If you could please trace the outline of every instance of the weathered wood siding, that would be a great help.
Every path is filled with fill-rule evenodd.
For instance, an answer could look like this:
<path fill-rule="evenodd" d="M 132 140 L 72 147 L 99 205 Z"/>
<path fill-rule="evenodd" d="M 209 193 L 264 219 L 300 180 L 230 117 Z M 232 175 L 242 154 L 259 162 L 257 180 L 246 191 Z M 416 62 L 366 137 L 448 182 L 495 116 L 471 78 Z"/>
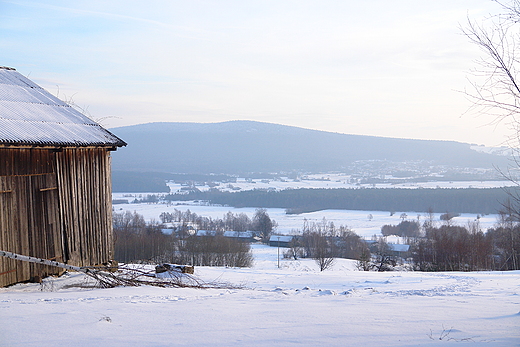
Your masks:
<path fill-rule="evenodd" d="M 62 222 L 65 241 L 65 253 L 69 264 L 79 266 L 87 266 L 105 263 L 113 258 L 112 216 L 111 193 L 110 156 L 108 151 L 104 148 L 92 149 L 66 149 L 61 152 L 57 153 L 57 162 Z"/>
<path fill-rule="evenodd" d="M 66 262 L 73 265 L 84 266 L 100 264 L 111 259 L 113 251 L 111 209 L 110 160 L 109 152 L 102 148 L 76 148 L 66 149 L 61 152 L 54 152 L 48 149 L 22 149 L 0 148 L 0 249 L 21 254 Z M 3 258 L 0 258 L 0 286 L 30 280 L 37 276 L 60 273 L 60 269 Z"/>
<path fill-rule="evenodd" d="M 22 149 L 12 150 L 0 149 L 0 249 L 23 254 L 27 254 L 48 259 L 53 258 L 62 262 L 62 240 L 59 216 L 59 205 L 56 174 L 54 170 L 55 165 L 54 154 L 49 151 Z M 36 276 L 44 276 L 58 271 L 49 267 L 6 259 L 0 259 L 0 284 L 4 285 L 29 280 Z"/>

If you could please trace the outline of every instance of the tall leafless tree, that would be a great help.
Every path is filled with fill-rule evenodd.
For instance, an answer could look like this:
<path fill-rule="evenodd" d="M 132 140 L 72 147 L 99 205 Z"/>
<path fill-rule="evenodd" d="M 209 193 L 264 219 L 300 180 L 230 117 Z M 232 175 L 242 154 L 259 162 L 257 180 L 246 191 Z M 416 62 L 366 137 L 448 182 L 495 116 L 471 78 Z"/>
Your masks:
<path fill-rule="evenodd" d="M 517 117 L 520 110 L 520 86 L 519 82 L 520 62 L 520 50 L 519 52 L 520 38 L 518 34 L 520 21 L 520 0 L 513 0 L 507 3 L 495 0 L 502 10 L 500 14 L 489 16 L 480 23 L 470 18 L 466 27 L 462 29 L 463 33 L 483 52 L 483 56 L 477 61 L 478 66 L 474 71 L 474 77 L 471 82 L 473 88 L 465 93 L 473 102 L 474 108 L 483 113 L 494 116 L 493 122 L 506 122 L 515 132 L 514 139 L 518 139 L 519 121 Z"/>
<path fill-rule="evenodd" d="M 478 61 L 471 84 L 472 88 L 464 93 L 473 101 L 473 109 L 482 114 L 491 115 L 493 124 L 504 123 L 511 132 L 506 142 L 513 151 L 513 165 L 508 169 L 499 169 L 504 177 L 515 183 L 516 189 L 507 190 L 513 203 L 508 205 L 509 209 L 508 213 L 513 214 L 520 221 L 520 182 L 514 173 L 520 166 L 520 29 L 520 0 L 510 0 L 506 2 L 499 0 L 494 0 L 500 10 L 498 14 L 489 16 L 481 22 L 468 18 L 468 23 L 462 30 L 469 40 L 481 49 L 483 55 Z"/>

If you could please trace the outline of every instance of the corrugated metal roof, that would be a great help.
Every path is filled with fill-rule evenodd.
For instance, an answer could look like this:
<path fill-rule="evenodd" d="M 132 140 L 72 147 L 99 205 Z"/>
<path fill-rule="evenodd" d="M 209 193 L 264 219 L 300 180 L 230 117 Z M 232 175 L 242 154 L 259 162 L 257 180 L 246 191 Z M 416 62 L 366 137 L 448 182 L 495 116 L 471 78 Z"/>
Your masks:
<path fill-rule="evenodd" d="M 125 142 L 89 118 L 54 96 L 16 71 L 11 68 L 0 67 L 0 144 L 15 145 L 60 146 L 126 146 Z"/>

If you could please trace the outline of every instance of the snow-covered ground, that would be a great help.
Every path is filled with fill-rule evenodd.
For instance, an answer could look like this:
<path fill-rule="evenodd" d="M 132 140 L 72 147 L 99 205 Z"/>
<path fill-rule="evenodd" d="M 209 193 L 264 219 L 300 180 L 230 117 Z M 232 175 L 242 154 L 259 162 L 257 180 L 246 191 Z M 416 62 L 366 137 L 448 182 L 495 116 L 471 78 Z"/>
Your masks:
<path fill-rule="evenodd" d="M 520 346 L 520 271 L 502 272 L 452 272 L 432 273 L 410 272 L 358 272 L 353 260 L 337 259 L 333 269 L 320 272 L 315 262 L 309 259 L 295 261 L 282 258 L 278 267 L 278 249 L 254 244 L 253 251 L 255 260 L 253 268 L 196 267 L 194 275 L 202 281 L 228 283 L 243 289 L 207 289 L 132 287 L 101 289 L 85 287 L 86 280 L 83 274 L 74 273 L 58 278 L 46 278 L 42 284 L 22 284 L 0 289 L 0 346 L 231 346 L 437 346 L 466 343 L 476 346 Z M 391 216 L 387 211 L 351 211 L 329 210 L 297 215 L 286 215 L 284 209 L 268 209 L 269 215 L 279 223 L 278 231 L 288 233 L 303 226 L 303 220 L 320 221 L 324 218 L 338 225 L 347 225 L 365 238 L 379 233 L 382 225 L 400 223 L 402 211 Z M 255 208 L 240 209 L 191 203 L 187 205 L 145 204 L 129 204 L 115 205 L 115 211 L 136 211 L 149 220 L 159 220 L 160 212 L 189 209 L 200 215 L 221 219 L 226 212 L 254 214 Z M 496 222 L 496 216 L 480 217 L 481 228 L 485 230 Z M 456 223 L 463 224 L 476 219 L 475 215 L 465 214 L 455 219 Z M 426 216 L 406 211 L 407 218 L 423 220 Z"/>
<path fill-rule="evenodd" d="M 143 287 L 103 289 L 82 288 L 84 276 L 75 274 L 56 279 L 46 279 L 43 284 L 21 284 L 0 290 L 0 346 L 6 346 L 311 346 L 443 346 L 447 344 L 481 346 L 520 346 L 520 271 L 504 272 L 444 273 L 396 272 L 357 272 L 354 261 L 338 259 L 332 270 L 320 272 L 312 260 L 282 260 L 277 268 L 277 248 L 258 245 L 253 247 L 256 264 L 251 269 L 197 267 L 194 275 L 205 281 L 215 281 L 241 285 L 244 289 L 186 289 Z"/>

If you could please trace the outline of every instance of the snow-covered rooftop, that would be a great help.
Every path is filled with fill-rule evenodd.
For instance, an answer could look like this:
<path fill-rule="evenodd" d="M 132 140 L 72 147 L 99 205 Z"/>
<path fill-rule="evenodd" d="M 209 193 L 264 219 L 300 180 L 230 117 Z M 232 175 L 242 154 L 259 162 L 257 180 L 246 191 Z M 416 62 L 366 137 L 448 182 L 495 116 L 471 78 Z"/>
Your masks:
<path fill-rule="evenodd" d="M 66 146 L 126 146 L 125 142 L 64 102 L 60 100 L 12 68 L 0 67 L 0 145 Z"/>
<path fill-rule="evenodd" d="M 408 252 L 410 247 L 411 246 L 404 244 L 389 244 L 390 249 L 395 252 Z"/>
<path fill-rule="evenodd" d="M 246 231 L 242 232 L 234 231 L 225 231 L 221 234 L 225 237 L 238 238 L 251 238 L 254 236 L 252 231 Z M 214 236 L 218 233 L 214 231 L 203 230 L 199 230 L 196 232 L 196 236 Z"/>
<path fill-rule="evenodd" d="M 289 235 L 271 235 L 269 241 L 272 242 L 277 242 L 288 243 L 292 241 L 293 240 L 293 236 Z"/>

